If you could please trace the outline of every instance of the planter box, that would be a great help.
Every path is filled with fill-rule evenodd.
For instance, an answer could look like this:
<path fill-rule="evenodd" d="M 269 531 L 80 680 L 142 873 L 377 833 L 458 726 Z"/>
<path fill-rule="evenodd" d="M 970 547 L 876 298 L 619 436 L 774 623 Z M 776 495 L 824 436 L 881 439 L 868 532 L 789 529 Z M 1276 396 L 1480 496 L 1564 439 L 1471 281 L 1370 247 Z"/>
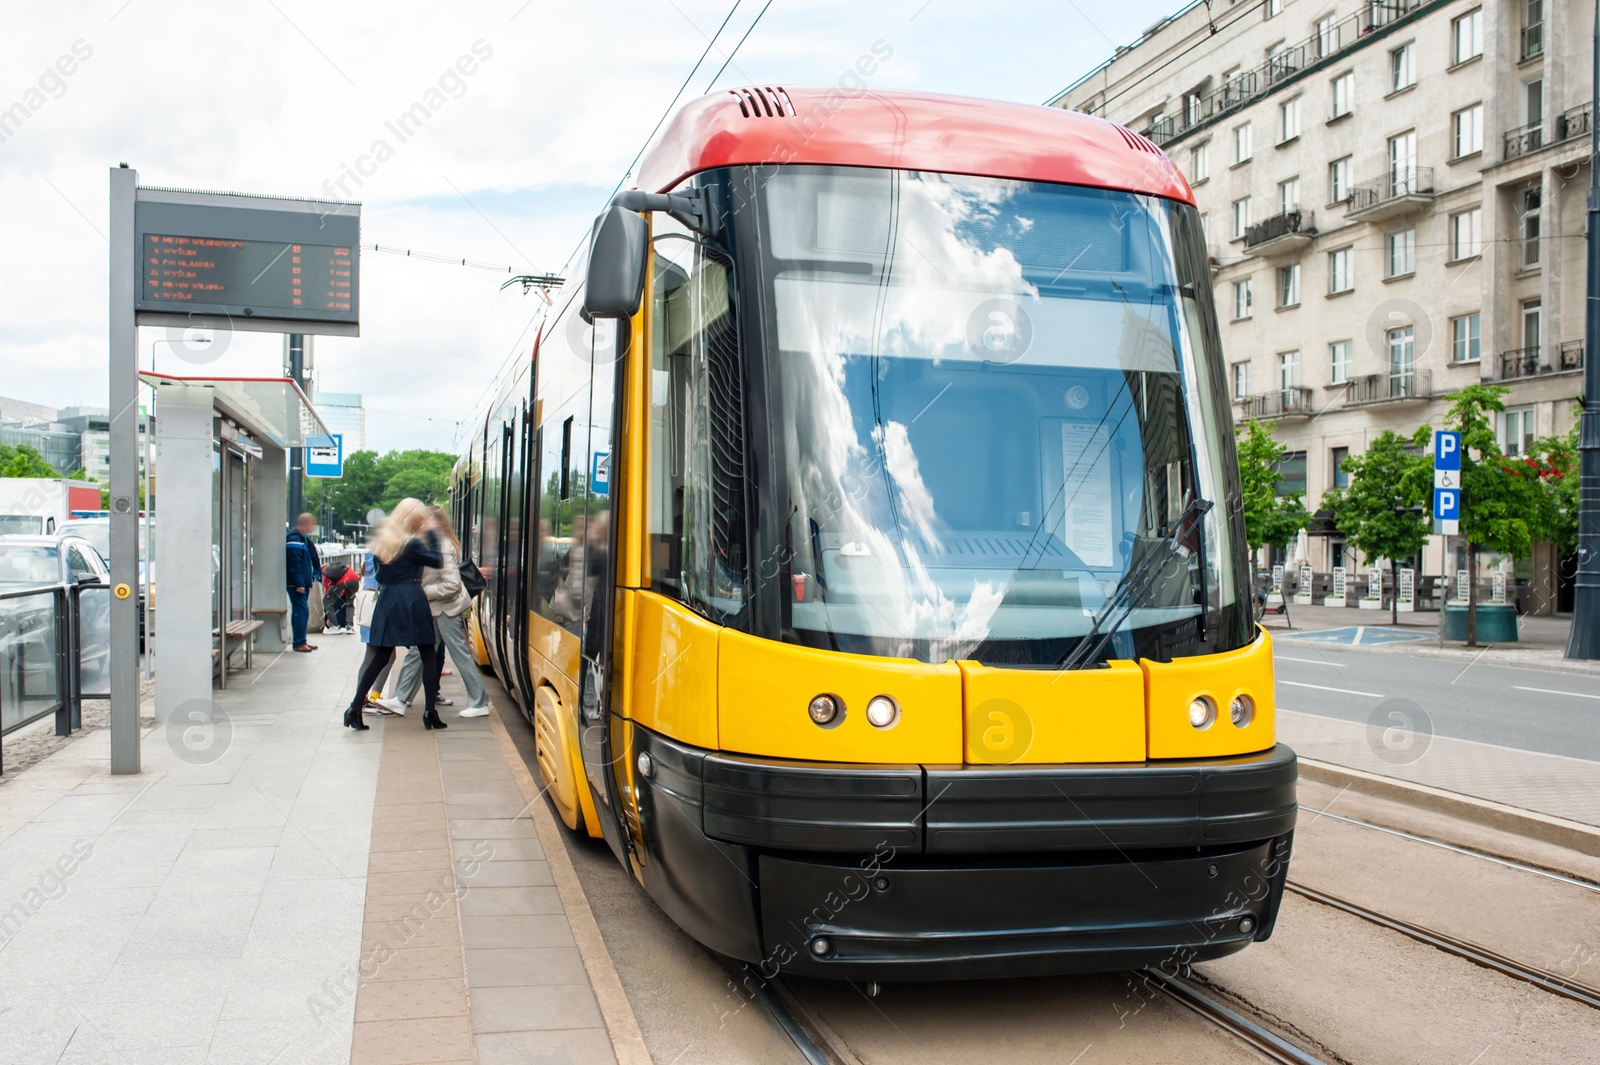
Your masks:
<path fill-rule="evenodd" d="M 1304 594 L 1296 594 L 1292 600 L 1295 605 L 1313 605 L 1313 596 L 1308 593 Z"/>
<path fill-rule="evenodd" d="M 1362 610 L 1380 610 L 1384 609 L 1383 603 L 1381 599 L 1370 599 L 1364 598 L 1358 601 L 1358 607 Z"/>
<path fill-rule="evenodd" d="M 1404 613 L 1415 612 L 1415 601 L 1403 601 L 1398 601 L 1397 608 L 1398 613 Z"/>
<path fill-rule="evenodd" d="M 1320 605 L 1327 607 L 1346 607 L 1350 605 L 1346 597 L 1338 597 L 1328 596 L 1323 599 Z"/>

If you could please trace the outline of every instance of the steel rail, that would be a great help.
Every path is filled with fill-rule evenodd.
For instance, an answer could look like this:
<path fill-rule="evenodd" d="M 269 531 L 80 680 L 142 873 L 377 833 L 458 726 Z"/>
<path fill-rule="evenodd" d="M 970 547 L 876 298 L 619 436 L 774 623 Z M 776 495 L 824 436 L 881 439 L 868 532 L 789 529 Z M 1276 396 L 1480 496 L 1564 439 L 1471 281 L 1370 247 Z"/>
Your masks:
<path fill-rule="evenodd" d="M 797 1016 L 793 1006 L 797 1001 L 792 994 L 773 981 L 765 978 L 748 964 L 723 960 L 737 986 L 742 986 L 789 1038 L 808 1065 L 848 1065 L 840 1057 L 818 1042 Z"/>
<path fill-rule="evenodd" d="M 1173 999 L 1252 1047 L 1270 1060 L 1288 1065 L 1325 1065 L 1324 1061 L 1308 1051 L 1249 1019 L 1215 998 L 1201 991 L 1191 982 L 1155 969 L 1147 969 L 1134 975 L 1144 977 Z"/>
<path fill-rule="evenodd" d="M 1496 972 L 1534 985 L 1548 992 L 1583 1004 L 1600 1010 L 1600 990 L 1537 967 L 1528 965 L 1494 951 L 1380 912 L 1289 880 L 1285 888 L 1310 900 L 1355 916 Z"/>

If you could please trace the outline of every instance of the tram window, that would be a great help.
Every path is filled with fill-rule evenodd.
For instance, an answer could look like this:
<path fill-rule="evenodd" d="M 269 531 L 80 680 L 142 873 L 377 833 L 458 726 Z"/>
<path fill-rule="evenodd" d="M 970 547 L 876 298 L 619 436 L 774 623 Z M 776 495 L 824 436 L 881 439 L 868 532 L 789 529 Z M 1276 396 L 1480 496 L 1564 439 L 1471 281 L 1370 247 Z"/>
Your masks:
<path fill-rule="evenodd" d="M 651 586 L 658 591 L 723 614 L 738 613 L 745 599 L 743 460 L 743 419 L 737 338 L 728 267 L 696 244 L 672 220 L 656 215 L 656 262 L 652 292 L 651 409 L 648 446 L 649 466 L 648 516 Z"/>

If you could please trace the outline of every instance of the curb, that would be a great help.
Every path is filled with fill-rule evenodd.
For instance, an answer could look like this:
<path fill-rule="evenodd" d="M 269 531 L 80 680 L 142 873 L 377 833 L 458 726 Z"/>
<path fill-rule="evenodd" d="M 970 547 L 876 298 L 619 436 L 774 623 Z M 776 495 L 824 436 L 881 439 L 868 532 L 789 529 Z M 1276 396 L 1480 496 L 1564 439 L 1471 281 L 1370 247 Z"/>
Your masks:
<path fill-rule="evenodd" d="M 490 726 L 528 808 L 598 1004 L 618 1065 L 651 1065 L 652 1059 L 642 1037 L 642 1033 L 566 848 L 562 826 L 557 825 L 544 800 L 543 791 L 528 770 L 496 708 L 489 716 Z"/>
<path fill-rule="evenodd" d="M 1301 757 L 1299 761 L 1300 778 L 1315 782 L 1345 788 L 1372 797 L 1392 800 L 1451 816 L 1486 827 L 1512 833 L 1534 840 L 1562 847 L 1594 857 L 1600 857 L 1600 828 L 1461 794 Z"/>

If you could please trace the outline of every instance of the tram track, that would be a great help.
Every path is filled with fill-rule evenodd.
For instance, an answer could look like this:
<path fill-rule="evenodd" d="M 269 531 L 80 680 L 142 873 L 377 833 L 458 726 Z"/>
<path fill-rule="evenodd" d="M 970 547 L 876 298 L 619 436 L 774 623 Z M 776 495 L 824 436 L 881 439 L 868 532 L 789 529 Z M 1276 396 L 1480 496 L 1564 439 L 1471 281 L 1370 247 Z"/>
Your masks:
<path fill-rule="evenodd" d="M 1571 980 L 1544 969 L 1526 964 L 1495 951 L 1405 920 L 1387 915 L 1342 898 L 1290 880 L 1285 888 L 1309 900 L 1357 917 L 1498 973 L 1533 985 L 1550 993 L 1600 1010 L 1600 989 Z"/>
<path fill-rule="evenodd" d="M 1328 1065 L 1327 1061 L 1285 1037 L 1257 1023 L 1203 990 L 1192 981 L 1164 973 L 1158 969 L 1146 969 L 1131 975 L 1145 980 L 1172 999 L 1251 1047 L 1269 1060 L 1287 1065 Z"/>

